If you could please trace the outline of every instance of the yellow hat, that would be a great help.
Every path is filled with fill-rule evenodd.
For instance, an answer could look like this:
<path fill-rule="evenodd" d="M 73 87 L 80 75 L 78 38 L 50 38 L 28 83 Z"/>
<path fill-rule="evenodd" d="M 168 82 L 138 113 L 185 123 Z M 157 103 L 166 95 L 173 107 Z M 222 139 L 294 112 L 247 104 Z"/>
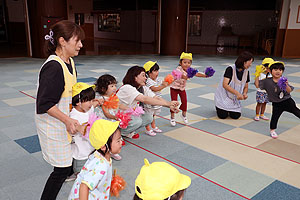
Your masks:
<path fill-rule="evenodd" d="M 188 53 L 182 52 L 180 58 L 181 59 L 187 59 L 192 61 L 192 53 Z"/>
<path fill-rule="evenodd" d="M 147 62 L 143 65 L 145 66 L 143 66 L 146 72 L 150 71 L 150 69 L 158 62 L 154 61 L 156 62 L 150 61 Z"/>
<path fill-rule="evenodd" d="M 72 91 L 72 97 L 76 96 L 77 95 L 82 91 L 91 87 L 94 89 L 95 87 L 95 85 L 91 85 L 81 82 L 76 83 L 74 86 L 73 84 Z"/>
<path fill-rule="evenodd" d="M 268 66 L 270 69 L 271 65 L 278 63 L 280 63 L 284 65 L 284 62 L 278 61 L 274 61 L 270 63 L 269 64 Z"/>
<path fill-rule="evenodd" d="M 272 62 L 273 62 L 275 61 L 271 58 L 265 58 L 264 60 L 263 58 L 262 65 L 268 64 Z"/>
<path fill-rule="evenodd" d="M 118 127 L 120 122 L 118 121 L 116 121 L 114 122 L 102 119 L 99 119 L 94 122 L 89 133 L 89 138 L 92 146 L 97 150 L 99 149 L 106 144 L 109 137 L 115 132 Z"/>
<path fill-rule="evenodd" d="M 151 165 L 148 160 L 144 159 L 145 164 L 141 169 L 139 174 L 135 181 L 135 191 L 138 197 L 144 200 L 161 200 L 169 197 L 176 193 L 177 191 L 185 189 L 191 184 L 191 179 L 187 176 L 180 173 L 176 168 L 165 162 L 153 162 Z"/>

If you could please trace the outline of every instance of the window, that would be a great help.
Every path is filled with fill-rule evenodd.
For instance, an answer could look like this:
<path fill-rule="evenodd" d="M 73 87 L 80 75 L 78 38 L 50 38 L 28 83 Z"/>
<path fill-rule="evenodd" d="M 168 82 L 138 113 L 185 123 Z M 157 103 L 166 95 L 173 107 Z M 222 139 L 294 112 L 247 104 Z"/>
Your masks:
<path fill-rule="evenodd" d="M 100 13 L 98 16 L 98 31 L 115 32 L 119 33 L 120 31 L 120 14 L 118 13 Z"/>
<path fill-rule="evenodd" d="M 84 13 L 75 13 L 75 23 L 79 25 L 83 25 L 84 23 Z"/>
<path fill-rule="evenodd" d="M 202 13 L 191 13 L 189 16 L 189 36 L 201 36 L 202 20 Z"/>

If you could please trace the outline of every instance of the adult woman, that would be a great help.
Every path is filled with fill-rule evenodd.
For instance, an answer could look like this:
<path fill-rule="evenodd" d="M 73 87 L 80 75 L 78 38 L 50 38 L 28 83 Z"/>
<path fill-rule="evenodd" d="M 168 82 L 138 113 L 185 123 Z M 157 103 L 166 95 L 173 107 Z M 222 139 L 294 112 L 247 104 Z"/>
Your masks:
<path fill-rule="evenodd" d="M 178 112 L 177 106 L 180 104 L 176 101 L 172 101 L 170 102 L 156 96 L 149 88 L 145 86 L 146 84 L 146 75 L 144 67 L 134 66 L 127 70 L 127 72 L 123 80 L 123 86 L 118 90 L 117 95 L 121 103 L 122 103 L 131 108 L 135 108 L 138 106 L 144 107 L 144 104 L 157 105 L 165 106 L 166 107 L 170 107 L 172 111 Z M 131 138 L 137 138 L 140 136 L 134 132 L 134 131 L 141 127 L 142 127 L 151 123 L 153 119 L 153 114 L 145 112 L 144 114 L 139 117 L 131 116 L 132 120 L 130 121 L 128 126 L 126 129 L 122 129 L 121 133 L 125 136 Z"/>
<path fill-rule="evenodd" d="M 248 88 L 248 82 L 250 81 L 249 72 L 248 70 L 252 63 L 254 59 L 253 55 L 246 51 L 241 53 L 236 60 L 234 65 L 227 67 L 225 71 L 224 76 L 221 80 L 215 93 L 215 103 L 217 114 L 219 118 L 224 119 L 229 116 L 233 119 L 238 119 L 241 115 L 241 104 L 240 100 L 245 100 L 249 97 L 247 96 Z"/>
<path fill-rule="evenodd" d="M 50 55 L 40 69 L 38 80 L 38 88 L 36 106 L 36 115 L 35 115 L 37 130 L 42 151 L 43 157 L 46 161 L 54 167 L 53 171 L 50 175 L 44 188 L 41 199 L 55 199 L 63 183 L 72 170 L 72 164 L 71 139 L 70 134 L 76 133 L 76 126 L 79 125 L 79 121 L 69 118 L 70 106 L 72 102 L 72 86 L 77 82 L 75 66 L 72 57 L 78 55 L 79 51 L 83 46 L 81 41 L 85 36 L 83 31 L 76 23 L 64 20 L 57 23 L 51 27 L 49 35 L 45 35 L 47 52 Z"/>

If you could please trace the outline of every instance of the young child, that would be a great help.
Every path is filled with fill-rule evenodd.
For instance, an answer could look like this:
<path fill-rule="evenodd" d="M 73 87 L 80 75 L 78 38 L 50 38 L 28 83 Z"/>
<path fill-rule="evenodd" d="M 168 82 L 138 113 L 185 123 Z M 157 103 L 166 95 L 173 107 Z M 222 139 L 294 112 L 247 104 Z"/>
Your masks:
<path fill-rule="evenodd" d="M 114 122 L 102 119 L 99 119 L 94 122 L 89 133 L 89 138 L 92 146 L 94 147 L 95 151 L 91 153 L 87 161 L 82 169 L 78 175 L 74 183 L 68 198 L 69 200 L 76 199 L 109 199 L 110 192 L 110 188 L 112 176 L 112 168 L 111 153 L 116 154 L 120 153 L 122 146 L 121 136 L 119 127 L 119 121 Z"/>
<path fill-rule="evenodd" d="M 192 53 L 188 53 L 182 52 L 181 56 L 180 57 L 179 66 L 175 69 L 182 73 L 182 78 L 180 79 L 174 80 L 174 81 L 170 86 L 171 101 L 176 100 L 179 94 L 181 101 L 181 106 L 178 108 L 183 111 L 182 112 L 182 118 L 185 124 L 188 124 L 187 113 L 187 97 L 185 89 L 187 78 L 188 80 L 187 74 L 187 70 L 190 66 L 191 68 L 192 60 Z M 171 117 L 170 122 L 171 126 L 176 126 L 175 115 L 174 111 L 170 111 L 171 113 Z M 194 76 L 201 77 L 208 77 L 204 74 L 199 72 Z"/>
<path fill-rule="evenodd" d="M 73 107 L 70 113 L 70 117 L 74 119 L 79 120 L 78 121 L 82 127 L 76 127 L 78 131 L 73 137 L 73 141 L 71 145 L 73 160 L 73 168 L 74 174 L 66 179 L 67 181 L 74 180 L 81 169 L 84 165 L 88 158 L 88 155 L 95 149 L 91 145 L 88 139 L 84 138 L 80 132 L 84 131 L 80 131 L 86 122 L 88 122 L 89 116 L 94 112 L 94 108 L 103 103 L 103 101 L 95 99 L 95 95 L 94 86 L 85 83 L 79 82 L 72 87 L 72 105 Z"/>
<path fill-rule="evenodd" d="M 145 70 L 147 75 L 146 86 L 150 88 L 155 94 L 156 96 L 161 97 L 162 97 L 161 92 L 161 90 L 168 86 L 168 83 L 164 81 L 164 82 L 160 79 L 158 78 L 159 70 L 159 65 L 155 62 L 151 61 L 147 61 L 143 66 Z M 146 134 L 153 136 L 157 135 L 155 134 L 157 133 L 161 133 L 162 131 L 156 126 L 155 121 L 155 116 L 160 114 L 162 106 L 153 106 L 146 104 L 145 107 L 146 111 L 151 111 L 149 112 L 153 113 L 153 120 L 151 124 L 151 129 L 149 124 L 145 127 L 146 129 Z"/>
<path fill-rule="evenodd" d="M 278 87 L 278 82 L 282 76 L 283 71 L 284 73 L 285 66 L 284 68 L 284 63 L 279 61 L 275 61 L 271 63 L 270 62 L 269 66 L 272 76 L 271 78 L 267 78 L 263 80 L 262 79 L 259 83 L 261 89 L 265 89 L 268 95 L 268 98 L 271 103 L 272 101 L 272 115 L 270 125 L 270 134 L 272 138 L 277 138 L 278 136 L 276 132 L 274 131 L 276 130 L 278 121 L 282 113 L 285 111 L 292 113 L 299 118 L 300 118 L 300 109 L 298 108 L 297 107 L 295 102 L 292 98 L 290 94 L 293 91 L 294 87 L 290 86 L 287 81 L 285 82 L 286 88 L 286 90 L 281 90 L 279 86 Z"/>
<path fill-rule="evenodd" d="M 191 182 L 190 177 L 182 174 L 175 168 L 169 164 L 165 162 L 153 162 L 151 165 L 148 160 L 144 159 L 145 165 L 141 168 L 140 172 L 135 181 L 135 195 L 133 200 L 166 200 L 164 199 L 173 200 L 179 200 L 183 199 L 184 191 L 190 186 Z"/>
<path fill-rule="evenodd" d="M 104 99 L 102 100 L 107 101 L 111 96 L 116 94 L 117 88 L 117 83 L 116 78 L 111 75 L 107 74 L 103 74 L 105 75 L 100 76 L 95 83 L 96 87 L 97 98 Z M 99 109 L 101 109 L 100 111 L 97 107 L 96 111 L 97 115 L 101 116 L 101 118 L 113 121 L 119 120 L 116 116 L 117 113 L 119 108 L 123 110 L 127 109 L 127 106 L 124 105 L 119 103 L 119 107 L 115 109 L 110 109 L 103 106 Z M 118 161 L 122 159 L 122 157 L 118 154 L 112 154 L 111 157 L 116 160 Z"/>
<path fill-rule="evenodd" d="M 255 77 L 256 75 L 255 82 L 254 82 L 257 89 L 256 98 L 257 103 L 256 108 L 256 115 L 254 118 L 255 121 L 259 121 L 261 119 L 265 120 L 269 120 L 269 118 L 264 115 L 265 109 L 266 109 L 266 105 L 269 101 L 268 102 L 268 97 L 266 91 L 259 88 L 259 81 L 267 78 L 271 77 L 271 74 L 268 65 L 272 62 L 274 62 L 275 61 L 271 58 L 266 58 L 262 61 L 262 65 L 258 65 L 256 68 L 256 70 Z"/>

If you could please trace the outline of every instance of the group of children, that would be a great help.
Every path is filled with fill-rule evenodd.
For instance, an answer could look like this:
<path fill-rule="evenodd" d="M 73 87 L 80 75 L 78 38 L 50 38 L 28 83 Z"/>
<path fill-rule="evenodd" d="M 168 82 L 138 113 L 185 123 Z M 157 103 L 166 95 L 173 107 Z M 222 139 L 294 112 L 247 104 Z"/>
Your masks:
<path fill-rule="evenodd" d="M 73 136 L 72 150 L 73 152 L 73 166 L 75 181 L 68 199 L 109 199 L 110 184 L 112 177 L 112 166 L 111 158 L 118 160 L 122 159 L 119 154 L 121 150 L 123 142 L 119 125 L 120 121 L 116 114 L 120 110 L 127 111 L 128 107 L 119 102 L 118 107 L 110 108 L 106 107 L 104 102 L 117 93 L 117 82 L 115 78 L 107 73 L 99 77 L 94 87 L 85 83 L 78 83 L 73 86 L 72 102 L 73 108 L 70 114 L 70 117 L 80 122 L 79 132 Z M 273 138 L 277 138 L 276 130 L 278 120 L 283 111 L 291 112 L 300 118 L 300 111 L 289 94 L 293 89 L 286 80 L 285 84 L 286 88 L 283 92 L 277 84 L 284 70 L 284 63 L 269 58 L 265 58 L 262 63 L 256 70 L 255 86 L 258 88 L 256 96 L 257 103 L 255 120 L 269 120 L 264 114 L 268 101 L 272 102 L 273 109 L 270 127 L 270 133 Z M 159 162 L 150 164 L 145 158 L 145 164 L 142 168 L 135 182 L 135 194 L 134 199 L 149 199 L 153 200 L 158 199 L 181 199 L 183 195 L 183 191 L 190 185 L 191 181 L 189 177 L 181 174 L 173 167 L 163 162 Z M 165 80 L 158 79 L 159 71 L 159 66 L 156 62 L 150 61 L 146 62 L 144 66 L 147 76 L 146 86 L 154 92 L 156 96 L 161 97 L 161 90 L 170 86 L 171 100 L 176 100 L 180 95 L 182 116 L 184 123 L 188 124 L 187 113 L 187 97 L 185 89 L 186 82 L 189 78 L 187 72 L 192 63 L 192 54 L 183 52 L 180 57 L 179 66 L 175 69 L 182 74 L 179 79 L 175 79 L 171 84 Z M 146 134 L 153 136 L 163 131 L 156 126 L 154 117 L 160 113 L 161 106 L 144 105 L 144 110 L 152 114 L 153 118 L 152 123 L 146 126 Z M 170 122 L 171 126 L 176 126 L 175 113 L 171 111 L 171 117 Z M 88 122 L 92 115 L 96 115 L 102 119 L 97 119 L 93 122 Z M 203 73 L 198 72 L 193 75 L 199 77 L 208 77 Z M 88 136 L 85 137 L 87 126 L 90 126 Z"/>

